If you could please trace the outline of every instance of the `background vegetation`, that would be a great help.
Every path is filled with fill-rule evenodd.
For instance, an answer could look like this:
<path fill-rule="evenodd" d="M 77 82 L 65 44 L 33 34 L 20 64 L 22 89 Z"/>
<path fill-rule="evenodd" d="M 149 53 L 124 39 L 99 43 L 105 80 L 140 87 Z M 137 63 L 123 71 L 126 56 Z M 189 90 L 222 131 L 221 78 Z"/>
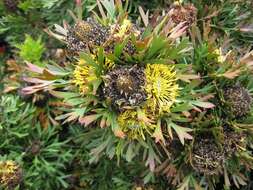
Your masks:
<path fill-rule="evenodd" d="M 142 157 L 128 158 L 119 160 L 111 157 L 108 153 L 102 152 L 97 163 L 90 150 L 99 145 L 102 132 L 98 129 L 91 131 L 86 128 L 75 123 L 62 123 L 54 117 L 66 111 L 59 109 L 51 109 L 59 107 L 62 103 L 46 93 L 33 96 L 26 96 L 19 90 L 27 85 L 22 80 L 26 61 L 41 66 L 49 64 L 68 62 L 68 58 L 64 50 L 66 46 L 48 34 L 49 29 L 53 30 L 55 24 L 61 25 L 65 22 L 74 25 L 70 10 L 76 14 L 81 14 L 83 19 L 90 17 L 92 13 L 99 12 L 96 0 L 85 0 L 81 1 L 82 12 L 80 13 L 80 4 L 78 0 L 2 0 L 0 4 L 0 124 L 0 171 L 2 162 L 12 160 L 19 166 L 13 170 L 17 173 L 15 179 L 0 188 L 7 189 L 47 190 L 53 189 L 122 190 L 154 190 L 198 188 L 194 184 L 193 176 L 189 176 L 184 183 L 175 187 L 172 183 L 168 171 L 151 172 L 145 165 Z M 222 47 L 226 52 L 233 51 L 234 60 L 238 60 L 247 54 L 244 60 L 252 63 L 252 55 L 248 54 L 253 48 L 253 3 L 249 0 L 217 0 L 213 1 L 203 0 L 182 1 L 158 0 L 127 0 L 122 3 L 129 4 L 127 10 L 130 17 L 137 22 L 141 20 L 140 10 L 149 11 L 150 20 L 158 15 L 163 15 L 178 3 L 186 4 L 191 3 L 197 8 L 197 15 L 196 26 L 186 35 L 192 40 L 194 51 L 194 56 L 188 55 L 183 61 L 196 63 L 195 68 L 199 73 L 204 72 L 210 73 L 219 66 L 210 66 L 212 56 L 208 49 Z M 251 171 L 245 171 L 244 175 L 249 181 L 237 175 L 230 187 L 225 185 L 226 179 L 221 176 L 210 189 L 245 189 L 249 190 L 253 188 Z M 195 122 L 202 122 L 205 129 L 208 122 L 219 122 L 220 118 L 210 118 L 204 117 Z M 244 82 L 252 94 L 253 88 L 252 79 L 246 80 L 243 75 L 236 80 Z M 223 84 L 217 78 L 206 81 L 205 87 L 209 88 L 211 84 L 216 83 Z M 243 161 L 238 157 L 228 167 L 232 168 Z M 250 136 L 248 146 L 249 152 L 252 153 L 252 136 Z M 248 119 L 249 124 L 252 120 L 252 115 Z M 180 161 L 180 155 L 176 161 Z"/>

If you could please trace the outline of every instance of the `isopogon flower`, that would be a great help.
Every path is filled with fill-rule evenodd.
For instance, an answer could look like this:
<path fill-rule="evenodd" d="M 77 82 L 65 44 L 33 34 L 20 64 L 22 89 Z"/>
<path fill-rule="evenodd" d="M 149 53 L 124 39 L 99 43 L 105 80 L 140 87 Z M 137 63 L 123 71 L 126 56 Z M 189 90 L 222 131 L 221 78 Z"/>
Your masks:
<path fill-rule="evenodd" d="M 105 46 L 104 46 L 107 53 L 112 53 L 114 50 L 115 44 L 119 43 L 123 43 L 123 41 L 127 38 L 131 37 L 131 35 L 133 35 L 137 38 L 139 38 L 141 33 L 134 24 L 132 24 L 130 20 L 126 19 L 124 19 L 121 24 L 117 23 L 110 26 L 110 38 L 108 38 L 108 40 L 105 44 Z M 136 51 L 136 47 L 135 46 L 129 38 L 125 45 L 124 50 L 125 53 L 126 51 L 129 55 L 133 55 Z"/>
<path fill-rule="evenodd" d="M 158 111 L 160 113 L 165 112 L 169 112 L 170 108 L 175 101 L 178 93 L 179 87 L 177 83 L 176 73 L 174 70 L 173 66 L 161 64 L 147 64 L 145 71 L 146 83 L 145 90 L 148 96 L 147 98 L 148 100 L 147 106 L 150 107 L 153 112 L 157 112 Z"/>
<path fill-rule="evenodd" d="M 145 134 L 152 134 L 152 132 L 155 128 L 157 126 L 153 124 L 151 119 L 146 116 L 144 110 L 127 110 L 119 114 L 118 119 L 118 123 L 122 131 L 126 134 L 129 139 L 139 139 L 141 138 L 145 140 Z"/>
<path fill-rule="evenodd" d="M 223 94 L 225 101 L 227 105 L 228 110 L 233 116 L 234 117 L 241 117 L 247 115 L 250 111 L 252 102 L 252 98 L 248 91 L 243 87 L 239 85 L 234 85 L 236 86 L 229 87 L 224 90 L 224 94 Z"/>
<path fill-rule="evenodd" d="M 0 161 L 0 184 L 10 189 L 13 188 L 14 188 L 21 183 L 22 177 L 22 169 L 13 161 L 8 160 L 6 161 Z"/>
<path fill-rule="evenodd" d="M 106 41 L 109 36 L 109 30 L 108 28 L 101 25 L 92 19 L 87 19 L 87 21 L 80 21 L 76 23 L 74 27 L 70 29 L 67 33 L 66 41 L 68 45 L 68 50 L 71 52 L 75 53 L 83 51 L 85 51 L 87 48 L 95 46 L 99 46 L 106 42 Z"/>
<path fill-rule="evenodd" d="M 193 146 L 192 162 L 193 168 L 197 171 L 201 173 L 206 173 L 204 174 L 211 175 L 217 173 L 218 173 L 221 168 L 222 164 L 224 160 L 224 154 L 223 149 L 218 146 L 215 141 L 214 138 L 208 137 L 200 137 L 198 138 L 197 138 Z"/>
<path fill-rule="evenodd" d="M 95 72 L 95 71 L 94 67 L 93 67 L 84 63 L 86 62 L 82 59 L 80 59 L 77 66 L 76 67 L 73 74 L 73 83 L 77 86 L 79 87 L 79 91 L 83 94 L 90 92 L 91 88 L 90 83 L 95 80 L 97 79 Z"/>
<path fill-rule="evenodd" d="M 127 33 L 129 33 L 130 30 L 132 26 L 132 24 L 128 19 L 124 19 L 123 23 L 121 25 L 117 24 L 112 25 L 111 28 L 111 32 L 115 38 L 123 38 L 125 37 Z"/>
<path fill-rule="evenodd" d="M 107 73 L 104 77 L 104 82 L 105 84 L 103 89 L 104 95 L 112 104 L 114 106 L 118 109 L 121 110 L 127 107 L 132 106 L 136 106 L 140 104 L 146 100 L 146 94 L 144 89 L 145 83 L 145 76 L 143 68 L 136 66 L 129 67 L 125 66 L 120 66 L 118 67 L 113 69 Z"/>

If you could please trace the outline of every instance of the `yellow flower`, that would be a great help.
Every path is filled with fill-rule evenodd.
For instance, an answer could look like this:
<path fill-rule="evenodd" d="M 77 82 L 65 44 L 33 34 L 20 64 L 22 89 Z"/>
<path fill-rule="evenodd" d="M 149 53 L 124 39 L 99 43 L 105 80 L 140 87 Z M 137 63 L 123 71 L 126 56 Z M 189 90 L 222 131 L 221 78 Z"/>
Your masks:
<path fill-rule="evenodd" d="M 139 139 L 141 138 L 145 140 L 145 134 L 147 133 L 152 134 L 152 132 L 156 126 L 153 124 L 151 119 L 146 117 L 144 111 L 145 110 L 127 110 L 121 113 L 118 117 L 118 123 L 121 130 L 127 135 L 129 139 Z"/>
<path fill-rule="evenodd" d="M 140 31 L 136 29 L 133 25 L 130 20 L 126 19 L 124 19 L 122 23 L 123 24 L 115 24 L 111 26 L 111 35 L 112 33 L 114 38 L 118 38 L 122 39 L 129 35 L 130 33 L 136 35 L 134 36 L 138 36 L 140 35 Z"/>
<path fill-rule="evenodd" d="M 147 101 L 147 107 L 151 109 L 151 111 L 155 113 L 156 112 L 160 113 L 169 112 L 172 105 L 175 102 L 179 87 L 176 83 L 177 79 L 176 77 L 176 73 L 173 66 L 162 64 L 148 64 L 145 69 L 146 83 L 145 89 L 148 96 Z"/>
<path fill-rule="evenodd" d="M 15 162 L 11 161 L 0 161 L 0 184 L 7 185 L 11 180 L 15 179 L 16 172 L 18 169 L 18 167 Z"/>
<path fill-rule="evenodd" d="M 105 69 L 109 70 L 114 68 L 115 64 L 113 61 L 107 58 L 105 58 L 104 67 Z"/>
<path fill-rule="evenodd" d="M 114 37 L 118 38 L 122 38 L 128 33 L 132 26 L 131 22 L 127 19 L 124 19 L 121 25 L 117 25 L 117 24 L 112 26 L 111 31 L 112 29 L 112 33 L 114 33 Z"/>
<path fill-rule="evenodd" d="M 91 65 L 86 65 L 84 60 L 82 59 L 80 59 L 77 66 L 76 67 L 74 71 L 73 76 L 74 76 L 73 83 L 75 83 L 75 85 L 79 87 L 79 91 L 84 94 L 90 91 L 90 89 L 89 84 L 93 81 L 97 79 L 95 72 L 95 71 L 94 67 L 90 66 Z"/>
<path fill-rule="evenodd" d="M 91 89 L 90 90 L 90 85 L 94 80 L 98 79 L 95 72 L 95 68 L 93 66 L 85 64 L 85 60 L 81 59 L 80 59 L 73 73 L 73 83 L 77 86 L 79 87 L 79 91 L 83 94 L 84 94 L 88 93 Z M 105 58 L 104 65 L 103 64 L 104 69 L 111 69 L 115 66 L 114 62 L 113 62 L 107 58 Z M 95 55 L 91 55 L 94 60 L 96 59 L 96 57 Z"/>
<path fill-rule="evenodd" d="M 215 49 L 214 52 L 217 56 L 217 60 L 219 63 L 223 63 L 226 59 L 226 58 L 227 57 L 223 56 L 221 48 L 217 49 Z"/>
<path fill-rule="evenodd" d="M 0 163 L 0 167 L 1 171 L 0 169 L 1 172 L 11 173 L 14 172 L 17 168 L 17 164 L 16 166 L 15 162 L 11 161 L 4 161 L 6 162 L 1 161 Z"/>

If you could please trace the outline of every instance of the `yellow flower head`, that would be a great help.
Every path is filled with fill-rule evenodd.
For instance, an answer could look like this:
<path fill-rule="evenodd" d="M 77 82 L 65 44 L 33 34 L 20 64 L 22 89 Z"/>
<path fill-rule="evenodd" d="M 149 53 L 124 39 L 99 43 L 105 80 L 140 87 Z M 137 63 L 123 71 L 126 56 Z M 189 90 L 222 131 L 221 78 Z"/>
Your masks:
<path fill-rule="evenodd" d="M 122 38 L 128 33 L 132 26 L 131 22 L 127 19 L 124 19 L 122 24 L 120 25 L 116 24 L 111 26 L 112 33 L 114 33 L 114 37 L 118 38 Z"/>
<path fill-rule="evenodd" d="M 90 89 L 89 84 L 93 81 L 97 79 L 95 72 L 95 71 L 94 67 L 90 66 L 91 65 L 86 65 L 84 60 L 82 59 L 80 59 L 77 66 L 76 67 L 74 71 L 73 76 L 74 76 L 73 83 L 75 83 L 75 85 L 79 87 L 79 91 L 84 94 L 90 91 Z"/>
<path fill-rule="evenodd" d="M 83 94 L 85 94 L 89 92 L 91 90 L 90 87 L 91 82 L 92 82 L 97 79 L 96 72 L 95 74 L 95 69 L 93 66 L 85 64 L 85 60 L 81 59 L 80 59 L 74 71 L 73 76 L 73 83 L 77 86 L 79 87 L 79 91 Z M 114 67 L 114 62 L 106 58 L 103 64 L 104 69 L 110 69 Z M 95 55 L 92 55 L 92 57 L 95 61 Z"/>
<path fill-rule="evenodd" d="M 127 134 L 128 138 L 133 139 L 139 139 L 141 138 L 145 140 L 145 133 L 147 133 L 151 134 L 155 127 L 156 127 L 153 123 L 152 125 L 152 120 L 146 117 L 144 111 L 142 110 L 137 110 L 139 111 L 133 110 L 127 110 L 123 112 L 118 116 L 118 123 L 121 130 L 126 134 Z"/>
<path fill-rule="evenodd" d="M 147 101 L 147 106 L 152 110 L 150 111 L 157 112 L 157 111 L 160 113 L 169 112 L 172 105 L 175 102 L 179 87 L 176 83 L 177 79 L 176 77 L 176 73 L 173 66 L 162 64 L 147 64 L 145 71 L 146 81 L 146 85 L 145 89 L 148 96 Z"/>
<path fill-rule="evenodd" d="M 214 52 L 217 56 L 217 60 L 219 63 L 223 63 L 226 59 L 226 58 L 227 57 L 223 56 L 221 48 L 218 49 L 218 48 L 214 50 Z"/>
<path fill-rule="evenodd" d="M 115 63 L 111 60 L 107 58 L 105 58 L 104 67 L 105 69 L 109 70 L 114 68 L 115 67 Z"/>
<path fill-rule="evenodd" d="M 0 184 L 5 185 L 7 185 L 10 181 L 15 180 L 16 176 L 17 178 L 16 174 L 19 168 L 17 164 L 15 162 L 11 161 L 0 161 Z"/>
<path fill-rule="evenodd" d="M 129 34 L 135 34 L 133 35 L 138 36 L 140 35 L 140 31 L 136 29 L 133 25 L 130 20 L 126 19 L 124 19 L 122 23 L 123 24 L 115 24 L 111 26 L 111 33 L 112 33 L 114 38 L 118 38 L 122 39 L 126 37 L 127 36 L 129 36 Z"/>

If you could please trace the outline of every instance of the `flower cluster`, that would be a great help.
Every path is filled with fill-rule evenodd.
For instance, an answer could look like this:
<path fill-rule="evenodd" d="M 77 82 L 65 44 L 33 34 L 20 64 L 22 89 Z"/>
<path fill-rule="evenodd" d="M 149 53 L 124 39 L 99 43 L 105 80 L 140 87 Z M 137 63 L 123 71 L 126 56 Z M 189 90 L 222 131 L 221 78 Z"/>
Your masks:
<path fill-rule="evenodd" d="M 21 183 L 22 177 L 22 170 L 15 162 L 11 161 L 0 161 L 0 184 L 8 188 L 14 188 Z"/>
<path fill-rule="evenodd" d="M 159 117 L 170 112 L 170 108 L 176 100 L 179 90 L 179 86 L 177 83 L 177 74 L 174 66 L 164 63 L 145 63 L 127 60 L 127 57 L 122 59 L 125 53 L 131 55 L 138 54 L 136 42 L 141 42 L 141 33 L 134 24 L 131 23 L 128 19 L 124 19 L 121 24 L 118 23 L 107 26 L 103 26 L 90 19 L 86 21 L 82 21 L 78 23 L 69 31 L 66 39 L 68 46 L 71 51 L 82 52 L 87 52 L 87 47 L 92 53 L 83 57 L 80 53 L 80 58 L 74 69 L 72 81 L 79 89 L 79 91 L 83 96 L 94 95 L 104 102 L 109 109 L 117 113 L 117 121 L 119 126 L 119 130 L 131 139 L 137 139 L 144 138 L 148 134 L 152 136 L 156 127 Z M 115 53 L 117 46 L 120 50 L 119 57 L 113 59 L 109 56 Z M 135 42 L 128 37 L 135 36 L 140 40 Z M 101 52 L 102 46 L 103 57 L 99 57 Z M 122 60 L 118 63 L 117 59 Z"/>
<path fill-rule="evenodd" d="M 145 29 L 142 25 L 133 22 L 123 13 L 115 16 L 108 14 L 108 18 L 78 20 L 74 26 L 56 27 L 58 33 L 63 35 L 55 35 L 67 44 L 68 60 L 63 65 L 49 64 L 42 68 L 29 64 L 28 70 L 34 72 L 28 80 L 36 85 L 30 86 L 26 90 L 36 92 L 46 90 L 52 95 L 63 100 L 62 107 L 56 116 L 56 120 L 83 125 L 93 132 L 89 133 L 91 152 L 91 161 L 97 161 L 104 155 L 110 157 L 125 158 L 128 162 L 141 154 L 145 162 L 152 172 L 160 171 L 175 180 L 183 181 L 192 180 L 188 183 L 195 183 L 194 177 L 203 175 L 214 176 L 211 180 L 225 171 L 230 175 L 235 171 L 228 171 L 228 164 L 237 163 L 235 169 L 245 165 L 237 162 L 242 155 L 250 164 L 252 158 L 247 149 L 247 136 L 245 132 L 251 127 L 252 117 L 252 98 L 249 90 L 251 85 L 247 64 L 241 64 L 227 55 L 222 55 L 222 50 L 208 40 L 204 39 L 205 43 L 197 44 L 202 40 L 197 27 L 192 32 L 189 26 L 196 22 L 197 10 L 192 4 L 183 6 L 175 5 L 167 15 L 154 18 L 160 22 L 148 24 L 143 12 Z M 202 38 L 207 38 L 209 29 L 205 29 L 206 35 Z"/>

